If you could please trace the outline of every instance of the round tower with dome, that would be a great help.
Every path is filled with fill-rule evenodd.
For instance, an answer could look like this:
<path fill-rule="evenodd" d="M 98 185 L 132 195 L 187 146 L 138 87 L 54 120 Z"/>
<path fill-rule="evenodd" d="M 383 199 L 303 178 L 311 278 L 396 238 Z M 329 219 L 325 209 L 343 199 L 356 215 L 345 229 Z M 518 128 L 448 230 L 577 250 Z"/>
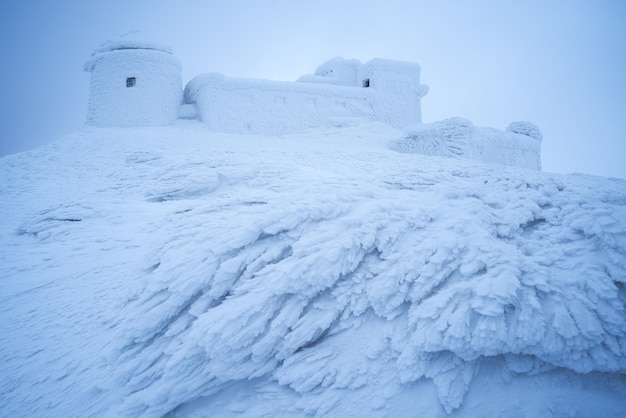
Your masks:
<path fill-rule="evenodd" d="M 86 123 L 93 126 L 104 127 L 122 127 L 171 125 L 176 121 L 182 100 L 182 74 L 180 62 L 174 57 L 170 48 L 156 43 L 127 38 L 122 38 L 117 40 L 107 41 L 95 50 L 84 66 L 85 71 L 90 72 L 90 92 Z"/>

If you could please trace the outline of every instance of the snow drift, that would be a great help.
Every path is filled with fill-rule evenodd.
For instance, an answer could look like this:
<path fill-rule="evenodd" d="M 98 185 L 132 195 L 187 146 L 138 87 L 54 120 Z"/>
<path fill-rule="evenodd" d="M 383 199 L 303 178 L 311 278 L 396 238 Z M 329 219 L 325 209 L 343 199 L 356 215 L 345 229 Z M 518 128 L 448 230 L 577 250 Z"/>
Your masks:
<path fill-rule="evenodd" d="M 395 152 L 387 148 L 390 138 L 401 138 L 400 132 L 378 123 L 323 129 L 277 138 L 209 133 L 198 122 L 178 122 L 177 127 L 124 130 L 90 128 L 46 147 L 0 160 L 3 217 L 0 232 L 7 238 L 0 247 L 0 281 L 3 313 L 0 337 L 1 411 L 7 415 L 151 416 L 474 416 L 621 415 L 626 391 L 626 181 L 578 175 L 558 175 L 473 161 Z"/>

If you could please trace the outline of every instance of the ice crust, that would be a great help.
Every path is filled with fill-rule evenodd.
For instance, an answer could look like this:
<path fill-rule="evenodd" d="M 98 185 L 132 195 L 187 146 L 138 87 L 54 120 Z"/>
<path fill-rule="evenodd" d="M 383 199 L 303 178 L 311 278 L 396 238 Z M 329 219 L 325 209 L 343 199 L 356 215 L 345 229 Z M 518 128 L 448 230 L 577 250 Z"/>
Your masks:
<path fill-rule="evenodd" d="M 406 134 L 379 123 L 353 124 L 349 120 L 336 127 L 277 137 L 210 133 L 197 121 L 181 121 L 169 128 L 88 129 L 36 150 L 0 159 L 2 205 L 0 257 L 1 330 L 0 335 L 0 412 L 8 416 L 355 416 L 511 416 L 620 416 L 626 391 L 626 181 L 579 175 L 559 175 L 468 160 L 396 152 L 387 148 L 390 138 L 406 139 Z"/>

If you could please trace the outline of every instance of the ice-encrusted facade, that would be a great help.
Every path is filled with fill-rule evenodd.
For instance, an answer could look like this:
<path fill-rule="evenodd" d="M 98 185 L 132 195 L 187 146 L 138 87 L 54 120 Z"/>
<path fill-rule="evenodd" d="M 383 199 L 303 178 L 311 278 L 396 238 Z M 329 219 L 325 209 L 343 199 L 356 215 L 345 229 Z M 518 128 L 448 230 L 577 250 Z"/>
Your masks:
<path fill-rule="evenodd" d="M 177 118 L 182 98 L 182 79 L 181 66 L 168 47 L 154 43 L 127 39 L 104 42 L 95 50 L 83 68 L 90 73 L 90 93 L 86 124 L 101 127 L 122 127 L 172 125 Z"/>
<path fill-rule="evenodd" d="M 185 89 L 184 98 L 186 103 L 194 104 L 199 117 L 210 129 L 229 132 L 250 132 L 266 134 L 284 133 L 327 124 L 332 118 L 351 117 L 384 122 L 396 128 L 401 128 L 421 122 L 421 99 L 428 91 L 428 87 L 420 83 L 420 66 L 416 64 L 376 58 L 362 65 L 358 60 L 346 60 L 342 58 L 334 58 L 320 66 L 314 75 L 303 76 L 296 82 L 275 81 L 225 77 L 216 73 L 200 75 L 189 82 Z"/>
<path fill-rule="evenodd" d="M 394 127 L 401 128 L 421 122 L 421 99 L 428 91 L 428 86 L 420 84 L 420 68 L 418 64 L 379 59 L 375 59 L 363 64 L 354 59 L 335 58 L 321 65 L 314 75 L 304 75 L 296 82 L 233 78 L 213 73 L 198 75 L 185 86 L 183 99 L 181 67 L 169 48 L 155 43 L 123 38 L 106 42 L 96 49 L 83 68 L 91 74 L 87 124 L 101 127 L 118 126 L 123 127 L 134 126 L 171 125 L 179 116 L 184 118 L 197 117 L 212 130 L 228 132 L 249 132 L 267 134 L 280 134 L 323 125 L 336 118 L 352 117 L 385 122 Z"/>

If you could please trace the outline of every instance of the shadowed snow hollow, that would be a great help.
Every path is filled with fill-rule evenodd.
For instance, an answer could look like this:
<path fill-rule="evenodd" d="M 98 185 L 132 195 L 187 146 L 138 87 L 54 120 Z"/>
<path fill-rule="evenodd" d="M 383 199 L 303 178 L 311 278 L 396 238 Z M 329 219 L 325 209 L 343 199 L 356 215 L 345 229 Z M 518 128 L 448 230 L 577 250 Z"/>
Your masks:
<path fill-rule="evenodd" d="M 624 407 L 626 360 L 626 181 L 578 175 L 565 176 L 469 161 L 394 152 L 386 147 L 400 132 L 376 123 L 318 130 L 276 138 L 210 133 L 197 122 L 180 122 L 174 128 L 89 129 L 43 148 L 0 159 L 2 203 L 0 266 L 2 305 L 0 411 L 7 416 L 308 416 L 620 416 Z"/>

